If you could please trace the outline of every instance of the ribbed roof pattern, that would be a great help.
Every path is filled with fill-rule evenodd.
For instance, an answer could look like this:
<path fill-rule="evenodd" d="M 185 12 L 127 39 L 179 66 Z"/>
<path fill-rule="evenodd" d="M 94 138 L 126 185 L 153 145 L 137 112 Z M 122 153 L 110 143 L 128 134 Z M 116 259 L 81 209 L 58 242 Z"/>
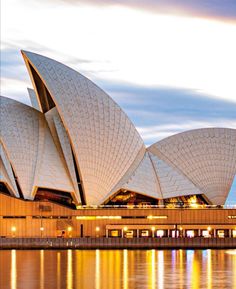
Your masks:
<path fill-rule="evenodd" d="M 52 189 L 70 193 L 76 203 L 85 203 L 89 205 L 98 205 L 107 202 L 120 191 L 126 190 L 138 193 L 157 199 L 164 199 L 190 195 L 196 195 L 203 194 L 212 204 L 224 204 L 230 190 L 236 171 L 236 130 L 224 128 L 206 128 L 189 131 L 166 138 L 146 148 L 141 137 L 128 117 L 122 110 L 105 92 L 84 76 L 72 69 L 52 59 L 30 52 L 22 52 L 35 90 L 28 89 L 32 104 L 34 108 L 4 97 L 0 98 L 1 148 L 0 162 L 1 168 L 0 181 L 7 185 L 12 195 L 18 197 L 22 191 L 25 199 L 34 199 L 37 188 Z"/>
<path fill-rule="evenodd" d="M 68 192 L 73 192 L 73 187 L 63 164 L 62 157 L 59 153 L 54 143 L 46 121 L 44 115 L 36 110 L 28 106 L 8 98 L 0 97 L 0 101 L 1 105 L 0 110 L 1 136 L 1 141 L 7 153 L 9 160 L 18 180 L 21 189 L 25 199 L 33 199 L 36 191 L 38 187 L 58 190 Z"/>
<path fill-rule="evenodd" d="M 169 137 L 152 145 L 148 150 L 158 157 L 159 157 L 171 166 L 176 168 L 192 182 L 199 190 L 203 192 L 212 203 L 217 204 L 223 204 L 228 196 L 236 171 L 236 129 L 216 128 L 205 128 L 185 132 Z"/>
<path fill-rule="evenodd" d="M 88 79 L 72 69 L 58 62 L 43 56 L 29 52 L 23 52 L 24 58 L 31 74 L 30 65 L 34 68 L 49 92 L 55 104 L 70 139 L 76 159 L 86 197 L 87 203 L 99 204 L 100 200 L 106 196 L 125 174 L 139 153 L 145 147 L 142 140 L 136 129 L 127 116 L 115 102 L 101 89 Z"/>

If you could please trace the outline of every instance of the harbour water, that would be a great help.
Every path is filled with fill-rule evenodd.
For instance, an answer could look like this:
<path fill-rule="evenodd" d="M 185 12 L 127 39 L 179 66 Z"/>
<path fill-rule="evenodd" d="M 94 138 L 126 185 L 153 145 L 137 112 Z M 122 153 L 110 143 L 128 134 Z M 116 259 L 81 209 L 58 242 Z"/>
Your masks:
<path fill-rule="evenodd" d="M 60 250 L 4 250 L 0 251 L 0 289 L 57 289 L 61 288 L 70 289 L 152 289 L 176 288 L 180 289 L 189 288 L 202 288 L 206 289 L 225 288 L 236 289 L 236 250 L 211 250 L 206 250 Z"/>

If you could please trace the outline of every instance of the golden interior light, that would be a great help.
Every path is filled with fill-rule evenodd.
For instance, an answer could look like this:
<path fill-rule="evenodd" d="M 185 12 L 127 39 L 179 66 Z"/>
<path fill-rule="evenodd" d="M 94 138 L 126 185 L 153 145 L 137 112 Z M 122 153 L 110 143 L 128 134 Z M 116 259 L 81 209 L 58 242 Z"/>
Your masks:
<path fill-rule="evenodd" d="M 11 229 L 12 232 L 15 232 L 16 231 L 16 227 L 14 226 L 12 226 Z"/>

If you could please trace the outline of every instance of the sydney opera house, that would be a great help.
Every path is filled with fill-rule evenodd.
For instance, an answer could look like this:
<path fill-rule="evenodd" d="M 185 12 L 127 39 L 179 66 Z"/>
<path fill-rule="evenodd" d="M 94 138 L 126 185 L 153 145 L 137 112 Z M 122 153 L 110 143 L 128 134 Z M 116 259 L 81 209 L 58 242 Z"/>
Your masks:
<path fill-rule="evenodd" d="M 168 209 L 175 207 L 218 205 L 224 205 L 232 185 L 236 172 L 236 130 L 227 128 L 205 128 L 183 132 L 164 139 L 146 148 L 140 135 L 123 110 L 105 92 L 84 76 L 72 69 L 56 61 L 34 53 L 23 51 L 22 54 L 32 82 L 34 89 L 28 89 L 32 107 L 5 97 L 0 97 L 1 111 L 1 145 L 0 205 L 3 220 L 7 216 L 19 215 L 23 216 L 29 214 L 43 215 L 44 210 L 46 215 L 63 215 L 73 214 L 76 218 L 82 208 L 104 208 L 110 208 L 109 215 L 116 215 L 120 208 L 127 207 L 145 208 L 164 207 Z M 89 214 L 94 217 L 98 213 Z"/>

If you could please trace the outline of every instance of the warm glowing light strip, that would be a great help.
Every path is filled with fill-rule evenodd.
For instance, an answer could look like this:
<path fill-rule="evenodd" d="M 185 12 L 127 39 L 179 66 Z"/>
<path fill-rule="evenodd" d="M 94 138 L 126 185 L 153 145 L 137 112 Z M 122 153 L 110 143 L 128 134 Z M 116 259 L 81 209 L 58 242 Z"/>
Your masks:
<path fill-rule="evenodd" d="M 124 217 L 120 216 L 76 216 L 76 219 L 79 220 L 102 220 L 117 219 L 121 219 Z M 152 219 L 166 219 L 169 217 L 165 215 L 151 216 L 151 215 L 149 216 L 143 216 L 143 218 L 146 218 L 151 220 Z M 125 218 L 132 218 L 132 216 L 125 216 Z"/>
<path fill-rule="evenodd" d="M 76 219 L 79 220 L 91 220 L 106 219 L 120 219 L 123 217 L 119 216 L 76 216 Z"/>
<path fill-rule="evenodd" d="M 150 215 L 151 216 L 147 216 L 147 219 L 166 219 L 169 217 L 165 215 L 154 216 Z"/>

